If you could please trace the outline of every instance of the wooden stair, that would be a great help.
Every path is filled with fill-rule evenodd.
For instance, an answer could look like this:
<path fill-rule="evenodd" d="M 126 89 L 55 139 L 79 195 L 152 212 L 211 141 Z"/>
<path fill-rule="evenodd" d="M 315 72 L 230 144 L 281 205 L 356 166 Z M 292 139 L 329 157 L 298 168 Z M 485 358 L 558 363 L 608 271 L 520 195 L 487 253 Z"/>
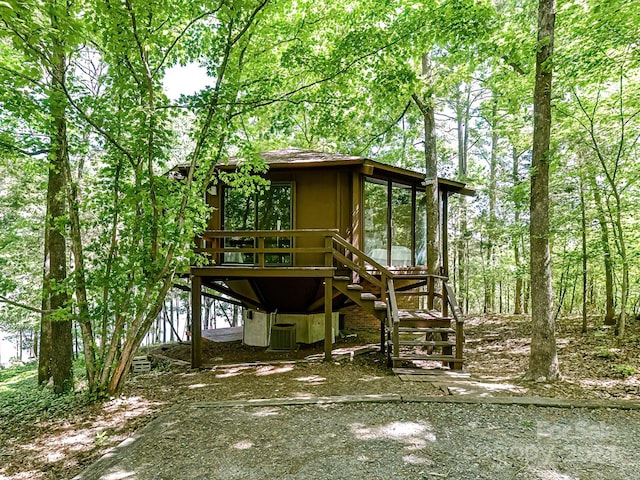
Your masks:
<path fill-rule="evenodd" d="M 381 323 L 381 352 L 387 353 L 389 367 L 399 368 L 404 364 L 419 361 L 434 361 L 459 371 L 463 366 L 463 349 L 464 339 L 462 314 L 456 302 L 455 295 L 446 277 L 427 274 L 417 270 L 393 272 L 381 265 L 340 236 L 333 235 L 331 254 L 333 265 L 339 273 L 333 277 L 333 287 L 353 302 L 379 319 Z M 428 306 L 428 310 L 398 308 L 398 297 L 403 295 L 422 296 Z M 441 304 L 441 310 L 435 310 L 436 297 Z M 438 292 L 435 285 L 441 286 Z M 396 280 L 398 285 L 396 294 Z"/>
<path fill-rule="evenodd" d="M 355 303 L 370 313 L 374 314 L 379 320 L 384 321 L 387 315 L 387 303 L 380 300 L 376 295 L 371 292 L 364 291 L 364 287 L 356 283 L 352 283 L 351 277 L 345 276 L 334 276 L 333 283 L 334 288 L 343 294 Z"/>
<path fill-rule="evenodd" d="M 434 310 L 414 310 L 398 309 L 398 321 L 394 325 L 389 342 L 391 349 L 390 362 L 395 369 L 405 364 L 411 364 L 415 365 L 416 361 L 426 362 L 427 361 L 438 362 L 437 368 L 441 365 L 450 367 L 452 369 L 461 369 L 463 364 L 462 352 L 457 352 L 458 344 L 456 337 L 457 332 L 455 319 Z"/>
<path fill-rule="evenodd" d="M 396 308 L 395 316 L 393 311 L 397 301 L 393 284 L 386 292 L 387 302 L 358 283 L 353 283 L 351 276 L 335 276 L 332 283 L 336 289 L 366 311 L 376 316 L 381 322 L 381 345 L 383 352 L 387 352 L 389 365 L 398 368 L 406 364 L 414 366 L 416 361 L 429 361 L 438 362 L 437 367 L 444 366 L 457 370 L 461 370 L 464 362 L 462 354 L 463 336 L 462 323 L 457 317 L 456 306 L 454 306 L 454 315 L 450 316 L 436 310 L 400 309 Z"/>

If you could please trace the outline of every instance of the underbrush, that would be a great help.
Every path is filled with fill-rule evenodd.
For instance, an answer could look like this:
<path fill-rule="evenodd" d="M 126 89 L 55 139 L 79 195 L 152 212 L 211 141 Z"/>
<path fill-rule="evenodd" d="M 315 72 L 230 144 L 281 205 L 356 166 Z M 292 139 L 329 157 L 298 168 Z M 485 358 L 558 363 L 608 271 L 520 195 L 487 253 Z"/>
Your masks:
<path fill-rule="evenodd" d="M 50 388 L 37 386 L 37 365 L 36 362 L 0 370 L 0 424 L 8 426 L 15 430 L 16 424 L 23 424 L 27 427 L 33 422 L 62 417 L 72 413 L 78 408 L 91 403 L 92 399 L 82 391 L 75 392 L 59 395 L 54 394 Z M 77 379 L 82 377 L 82 366 L 78 365 L 75 373 Z"/>

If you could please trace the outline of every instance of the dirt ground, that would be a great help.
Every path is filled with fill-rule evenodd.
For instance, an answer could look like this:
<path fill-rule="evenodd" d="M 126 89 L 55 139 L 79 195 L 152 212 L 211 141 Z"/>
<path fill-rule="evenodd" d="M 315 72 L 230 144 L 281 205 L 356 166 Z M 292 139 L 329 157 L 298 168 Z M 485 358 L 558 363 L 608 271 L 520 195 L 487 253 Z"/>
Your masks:
<path fill-rule="evenodd" d="M 270 353 L 234 344 L 207 344 L 204 359 L 215 367 L 195 371 L 166 362 L 158 362 L 150 374 L 131 376 L 122 396 L 104 403 L 80 407 L 63 418 L 47 418 L 28 426 L 3 424 L 0 428 L 0 480 L 32 480 L 71 478 L 134 432 L 169 410 L 180 412 L 199 402 L 261 398 L 299 397 L 393 393 L 403 395 L 445 395 L 450 393 L 431 383 L 403 381 L 387 369 L 385 360 L 379 353 L 371 352 L 331 362 L 285 363 L 322 352 L 322 345 L 302 348 L 292 353 Z M 588 334 L 580 334 L 580 319 L 560 319 L 557 330 L 558 352 L 563 380 L 552 384 L 532 384 L 519 380 L 527 368 L 530 321 L 524 316 L 497 316 L 469 317 L 466 324 L 465 368 L 474 378 L 510 386 L 493 391 L 491 395 L 520 395 L 580 399 L 640 399 L 640 325 L 636 321 L 628 327 L 628 340 L 621 346 L 617 345 L 612 330 L 598 325 L 591 325 Z M 350 348 L 377 342 L 378 332 L 359 332 L 340 341 L 335 347 Z M 158 351 L 169 357 L 189 359 L 189 346 L 175 345 Z M 276 360 L 281 362 L 271 365 L 245 365 L 254 360 Z M 580 436 L 576 435 L 571 441 L 579 442 Z"/>
<path fill-rule="evenodd" d="M 284 404 L 231 406 L 207 403 L 164 414 L 108 457 L 96 463 L 75 480 L 103 480 L 115 478 L 133 480 L 261 480 L 267 478 L 286 480 L 385 480 L 390 478 L 403 480 L 447 478 L 459 480 L 548 480 L 552 479 L 589 480 L 625 480 L 637 478 L 640 460 L 630 453 L 640 447 L 637 428 L 640 423 L 640 411 L 540 408 L 506 405 L 470 404 L 466 405 L 386 399 L 382 402 L 368 402 L 358 396 L 352 403 L 341 397 L 338 404 L 325 399 L 319 404 Z"/>

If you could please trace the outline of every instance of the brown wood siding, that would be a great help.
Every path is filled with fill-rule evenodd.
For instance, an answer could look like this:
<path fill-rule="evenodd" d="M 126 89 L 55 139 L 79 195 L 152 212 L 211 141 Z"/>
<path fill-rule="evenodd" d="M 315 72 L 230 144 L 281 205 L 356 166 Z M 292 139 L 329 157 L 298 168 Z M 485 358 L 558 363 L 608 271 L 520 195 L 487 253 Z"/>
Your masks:
<path fill-rule="evenodd" d="M 339 206 L 339 215 L 340 221 L 339 230 L 341 235 L 345 238 L 351 237 L 352 233 L 352 173 L 348 171 L 339 171 Z"/>
<path fill-rule="evenodd" d="M 338 172 L 334 169 L 311 169 L 295 172 L 296 194 L 295 229 L 331 229 L 340 228 L 337 216 L 338 188 Z M 296 259 L 296 265 L 323 265 L 323 254 L 312 254 Z M 298 238 L 297 247 L 317 247 L 322 246 L 319 239 L 307 238 Z"/>
<path fill-rule="evenodd" d="M 296 202 L 296 229 L 320 228 L 338 228 L 338 221 L 336 217 L 338 185 L 338 176 L 336 170 L 317 170 L 298 171 L 295 180 L 297 189 Z"/>
<path fill-rule="evenodd" d="M 213 207 L 212 211 L 209 218 L 207 228 L 213 230 L 217 230 L 221 229 L 221 211 L 220 206 L 222 195 L 222 189 L 218 186 L 216 191 L 216 195 L 211 195 L 207 193 L 206 199 L 208 204 Z"/>

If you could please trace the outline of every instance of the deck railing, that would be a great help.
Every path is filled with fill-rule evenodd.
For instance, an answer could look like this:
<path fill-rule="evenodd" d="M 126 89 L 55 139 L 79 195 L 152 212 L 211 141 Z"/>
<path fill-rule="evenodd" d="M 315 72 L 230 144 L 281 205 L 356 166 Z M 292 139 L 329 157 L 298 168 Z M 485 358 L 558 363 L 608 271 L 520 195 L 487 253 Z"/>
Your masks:
<path fill-rule="evenodd" d="M 300 266 L 333 267 L 339 270 L 349 269 L 352 273 L 354 282 L 363 279 L 380 290 L 380 300 L 385 301 L 388 294 L 388 280 L 403 280 L 406 284 L 396 289 L 396 295 L 426 296 L 427 308 L 433 311 L 439 298 L 443 316 L 448 316 L 448 310 L 450 305 L 451 289 L 445 288 L 447 277 L 425 273 L 425 267 L 415 266 L 392 268 L 380 264 L 339 235 L 337 230 L 327 229 L 303 229 L 299 230 L 205 230 L 200 237 L 196 251 L 208 259 L 211 265 L 243 267 L 296 267 Z M 299 246 L 299 239 L 316 239 L 304 242 L 305 246 Z M 421 291 L 415 291 L 420 287 L 427 287 Z"/>
<path fill-rule="evenodd" d="M 325 256 L 331 253 L 331 247 L 327 245 L 326 239 L 330 239 L 338 230 L 327 230 L 307 229 L 302 230 L 207 230 L 201 234 L 196 252 L 208 257 L 211 263 L 217 265 L 230 265 L 264 267 L 293 266 L 299 264 L 310 264 L 300 260 L 303 256 L 314 255 L 322 255 L 323 261 L 316 266 L 327 266 Z M 301 247 L 296 245 L 298 238 L 315 238 L 319 239 L 318 246 L 307 246 Z"/>

